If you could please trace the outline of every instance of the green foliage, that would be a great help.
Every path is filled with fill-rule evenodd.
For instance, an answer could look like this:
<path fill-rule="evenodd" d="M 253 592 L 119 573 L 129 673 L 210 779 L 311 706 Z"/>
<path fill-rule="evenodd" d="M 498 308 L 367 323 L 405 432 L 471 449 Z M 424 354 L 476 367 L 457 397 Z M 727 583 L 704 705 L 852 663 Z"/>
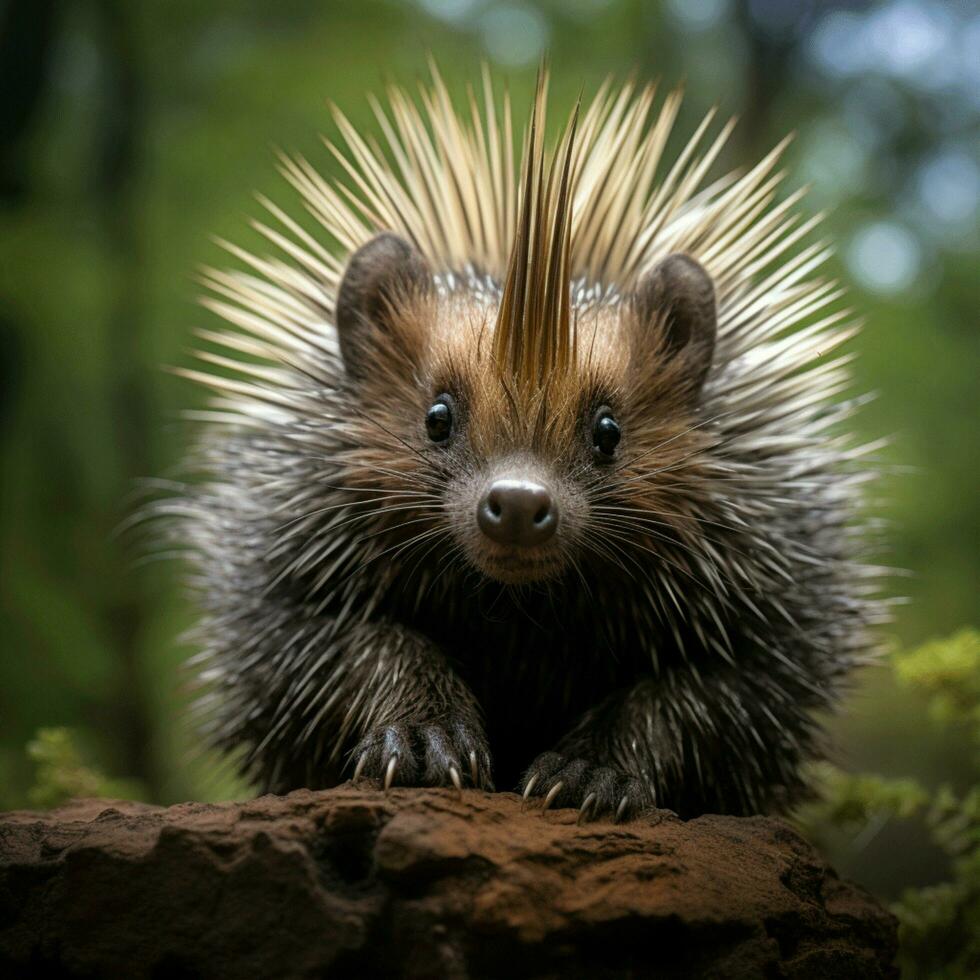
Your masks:
<path fill-rule="evenodd" d="M 923 815 L 932 837 L 952 859 L 952 878 L 947 882 L 917 889 L 907 888 L 893 908 L 900 921 L 901 960 L 908 976 L 977 977 L 980 973 L 980 786 L 976 786 L 963 797 L 958 799 L 950 790 L 943 790 Z"/>
<path fill-rule="evenodd" d="M 821 801 L 806 807 L 799 817 L 808 833 L 820 844 L 830 829 L 838 827 L 859 839 L 876 833 L 889 820 L 918 820 L 933 841 L 950 860 L 950 880 L 920 888 L 906 888 L 892 907 L 900 922 L 900 962 L 907 977 L 969 978 L 980 975 L 980 766 L 975 758 L 974 785 L 961 793 L 946 785 L 933 792 L 915 778 L 891 779 L 875 775 L 848 774 L 826 763 L 814 768 Z M 897 679 L 925 699 L 937 724 L 963 733 L 967 727 L 980 745 L 980 633 L 969 628 L 945 640 L 931 642 L 892 658 Z"/>
<path fill-rule="evenodd" d="M 971 727 L 974 738 L 980 747 L 980 632 L 974 629 L 965 629 L 946 640 L 928 643 L 914 651 L 895 657 L 895 670 L 900 682 L 915 688 L 928 697 L 931 714 L 942 723 L 965 724 Z"/>
<path fill-rule="evenodd" d="M 917 814 L 928 799 L 927 791 L 914 779 L 889 779 L 875 775 L 846 773 L 827 763 L 821 763 L 812 767 L 816 784 L 821 787 L 821 802 L 808 810 L 819 822 L 851 830 L 859 830 L 881 814 L 902 818 L 909 818 Z"/>
<path fill-rule="evenodd" d="M 35 782 L 28 792 L 29 800 L 33 806 L 47 809 L 58 806 L 73 798 L 100 797 L 123 799 L 143 799 L 146 793 L 137 782 L 109 779 L 97 769 L 87 765 L 74 732 L 66 728 L 43 728 L 27 746 L 27 754 L 36 766 Z"/>

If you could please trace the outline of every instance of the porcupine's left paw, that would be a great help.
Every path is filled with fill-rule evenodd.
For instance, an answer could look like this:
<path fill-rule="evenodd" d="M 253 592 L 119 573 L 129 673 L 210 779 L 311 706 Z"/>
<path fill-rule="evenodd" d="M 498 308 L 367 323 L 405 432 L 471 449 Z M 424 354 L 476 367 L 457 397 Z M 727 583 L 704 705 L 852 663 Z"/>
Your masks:
<path fill-rule="evenodd" d="M 376 728 L 366 734 L 351 753 L 354 769 L 354 779 L 364 776 L 381 781 L 386 791 L 391 785 L 412 786 L 454 786 L 459 789 L 466 785 L 484 789 L 493 789 L 489 751 L 484 733 L 478 725 L 462 719 L 444 719 L 437 722 L 403 721 Z"/>
<path fill-rule="evenodd" d="M 612 816 L 616 822 L 632 819 L 655 804 L 650 791 L 640 780 L 618 769 L 597 764 L 587 759 L 570 757 L 554 752 L 547 752 L 537 757 L 525 773 L 519 787 L 525 800 L 534 797 L 544 797 L 544 810 L 551 806 L 579 808 L 579 822 L 604 816 Z"/>

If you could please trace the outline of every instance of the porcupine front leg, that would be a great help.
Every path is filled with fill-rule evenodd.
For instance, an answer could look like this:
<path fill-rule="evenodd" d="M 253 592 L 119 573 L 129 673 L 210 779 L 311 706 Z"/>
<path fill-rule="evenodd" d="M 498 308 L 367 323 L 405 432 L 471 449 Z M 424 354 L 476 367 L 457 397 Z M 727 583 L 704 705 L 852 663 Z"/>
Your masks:
<path fill-rule="evenodd" d="M 342 683 L 350 688 L 342 700 L 358 719 L 357 726 L 360 737 L 350 754 L 354 767 L 354 778 L 365 776 L 382 780 L 385 789 L 392 785 L 454 785 L 460 789 L 464 782 L 480 788 L 492 788 L 490 755 L 479 710 L 474 697 L 436 646 L 420 634 L 398 625 L 370 624 L 355 630 L 348 639 Z"/>
<path fill-rule="evenodd" d="M 559 742 L 555 749 L 538 755 L 525 772 L 519 786 L 525 800 L 535 797 L 544 797 L 544 810 L 553 805 L 564 807 L 579 807 L 579 822 L 610 814 L 618 821 L 629 819 L 654 806 L 656 802 L 654 791 L 637 760 L 621 753 L 621 744 L 626 733 L 624 721 L 632 691 L 627 697 L 617 693 L 586 713 L 572 731 Z"/>
<path fill-rule="evenodd" d="M 818 730 L 807 709 L 815 707 L 813 691 L 770 670 L 768 675 L 728 668 L 706 671 L 677 670 L 658 679 L 646 679 L 627 691 L 613 695 L 588 712 L 555 749 L 536 758 L 521 781 L 525 797 L 544 796 L 546 805 L 579 806 L 581 820 L 611 812 L 617 820 L 627 819 L 654 805 L 671 809 L 686 817 L 714 811 L 747 815 L 784 807 L 804 789 L 799 770 L 802 760 L 813 754 Z"/>

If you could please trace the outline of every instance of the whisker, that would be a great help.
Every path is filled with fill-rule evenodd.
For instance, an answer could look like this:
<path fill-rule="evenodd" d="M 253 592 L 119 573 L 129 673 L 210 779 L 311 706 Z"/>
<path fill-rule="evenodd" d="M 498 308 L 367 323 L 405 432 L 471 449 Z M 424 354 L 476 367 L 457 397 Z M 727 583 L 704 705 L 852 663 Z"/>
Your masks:
<path fill-rule="evenodd" d="M 717 594 L 707 585 L 703 582 L 692 572 L 676 562 L 668 558 L 659 551 L 639 544 L 624 535 L 613 532 L 609 535 L 618 539 L 630 545 L 648 553 L 663 561 L 671 567 L 692 579 L 695 582 L 709 595 Z"/>
<path fill-rule="evenodd" d="M 393 432 L 376 419 L 373 415 L 363 411 L 363 418 L 375 425 L 416 455 L 427 465 L 431 465 L 431 458 L 426 456 L 423 452 L 409 443 L 404 439 Z"/>
<path fill-rule="evenodd" d="M 392 526 L 380 528 L 367 534 L 363 535 L 363 540 L 368 540 L 383 534 L 392 534 L 404 527 L 424 522 L 431 523 L 433 519 L 430 515 L 414 519 L 401 522 Z"/>
<path fill-rule="evenodd" d="M 616 507 L 601 504 L 593 507 L 593 511 L 598 514 L 613 513 L 619 513 L 628 514 L 639 519 L 646 519 L 647 513 L 665 517 L 674 517 L 683 520 L 690 520 L 724 529 L 737 534 L 743 534 L 748 530 L 696 515 L 643 508 Z"/>
<path fill-rule="evenodd" d="M 411 538 L 406 542 L 401 542 L 391 546 L 373 555 L 357 566 L 350 572 L 348 577 L 352 578 L 358 574 L 361 570 L 380 558 L 395 551 L 396 555 L 406 548 L 416 543 L 429 536 L 439 533 L 444 533 L 444 529 L 440 527 L 436 527 L 423 532 Z"/>
<path fill-rule="evenodd" d="M 425 491 L 420 491 L 404 489 L 392 489 L 381 487 L 365 487 L 354 485 L 340 485 L 318 484 L 326 489 L 355 493 L 376 494 L 382 494 L 392 496 L 412 496 L 427 497 L 438 499 L 438 495 Z"/>
<path fill-rule="evenodd" d="M 573 555 L 569 557 L 569 562 L 581 581 L 588 597 L 590 601 L 594 601 L 594 595 L 582 570 L 580 564 Z"/>
<path fill-rule="evenodd" d="M 319 508 L 296 517 L 276 527 L 273 533 L 279 533 L 294 525 L 339 509 L 359 507 L 369 507 L 387 499 L 402 499 L 403 495 L 390 494 L 383 496 L 361 501 L 347 501 Z M 374 514 L 388 512 L 388 508 L 382 508 L 366 512 L 365 516 L 370 516 Z M 405 508 L 417 506 L 414 504 L 404 504 Z M 331 524 L 330 528 L 341 526 L 340 524 Z"/>
<path fill-rule="evenodd" d="M 649 535 L 664 541 L 673 547 L 680 548 L 695 557 L 703 565 L 703 555 L 694 547 L 648 527 L 644 528 L 632 523 L 617 519 L 612 519 L 606 523 L 605 527 L 614 527 L 627 532 L 631 531 L 643 535 Z M 653 553 L 660 555 L 654 548 Z"/>
<path fill-rule="evenodd" d="M 412 577 L 421 566 L 427 556 L 439 545 L 440 541 L 439 537 L 434 537 L 431 543 L 424 549 L 420 553 L 411 567 L 407 572 L 405 576 L 406 582 L 410 581 Z"/>
<path fill-rule="evenodd" d="M 701 428 L 730 414 L 730 412 L 723 412 L 715 415 L 691 426 L 627 461 L 624 461 L 623 466 L 627 467 L 635 465 L 635 463 L 679 439 Z"/>
<path fill-rule="evenodd" d="M 367 464 L 359 461 L 356 468 L 393 477 L 411 483 L 415 483 L 424 487 L 441 488 L 445 487 L 445 481 L 437 481 L 431 474 L 424 472 L 406 472 L 376 465 Z"/>
<path fill-rule="evenodd" d="M 420 602 L 427 591 L 434 590 L 436 584 L 450 569 L 454 569 L 457 565 L 462 563 L 464 552 L 463 547 L 457 543 L 450 550 L 443 568 L 420 594 L 417 601 Z"/>

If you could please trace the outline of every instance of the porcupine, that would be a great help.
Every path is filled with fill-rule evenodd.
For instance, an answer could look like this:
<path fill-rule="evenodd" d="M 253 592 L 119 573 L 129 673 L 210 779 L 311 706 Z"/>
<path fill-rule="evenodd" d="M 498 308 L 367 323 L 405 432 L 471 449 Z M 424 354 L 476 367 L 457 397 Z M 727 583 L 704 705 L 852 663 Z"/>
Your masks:
<path fill-rule="evenodd" d="M 657 106 L 654 88 L 606 83 L 545 151 L 546 78 L 542 75 L 519 149 L 508 98 L 498 99 L 488 71 L 459 113 L 437 71 L 418 103 L 396 86 L 374 107 L 385 147 L 333 111 L 344 145 L 327 143 L 346 175 L 328 182 L 303 158 L 281 157 L 282 170 L 318 223 L 317 234 L 263 198 L 277 225 L 256 224 L 279 252 L 264 258 L 228 245 L 248 271 L 205 271 L 210 307 L 233 327 L 201 334 L 227 351 L 201 353 L 223 372 L 185 371 L 218 393 L 192 460 L 203 476 L 163 509 L 176 516 L 170 531 L 191 553 L 193 583 L 203 610 L 198 631 L 204 734 L 265 792 L 332 786 L 352 775 L 397 785 L 499 786 L 595 817 L 629 818 L 654 804 L 688 815 L 709 811 L 742 814 L 783 809 L 805 792 L 804 762 L 823 751 L 817 713 L 835 706 L 848 673 L 872 651 L 870 625 L 881 616 L 861 499 L 869 451 L 839 432 L 857 402 L 835 400 L 849 384 L 847 356 L 828 355 L 856 330 L 835 283 L 817 277 L 830 249 L 805 242 L 815 222 L 794 215 L 802 191 L 778 200 L 780 145 L 748 171 L 706 182 L 733 124 L 708 141 L 713 111 L 672 163 L 663 157 L 681 99 L 674 91 Z"/>

